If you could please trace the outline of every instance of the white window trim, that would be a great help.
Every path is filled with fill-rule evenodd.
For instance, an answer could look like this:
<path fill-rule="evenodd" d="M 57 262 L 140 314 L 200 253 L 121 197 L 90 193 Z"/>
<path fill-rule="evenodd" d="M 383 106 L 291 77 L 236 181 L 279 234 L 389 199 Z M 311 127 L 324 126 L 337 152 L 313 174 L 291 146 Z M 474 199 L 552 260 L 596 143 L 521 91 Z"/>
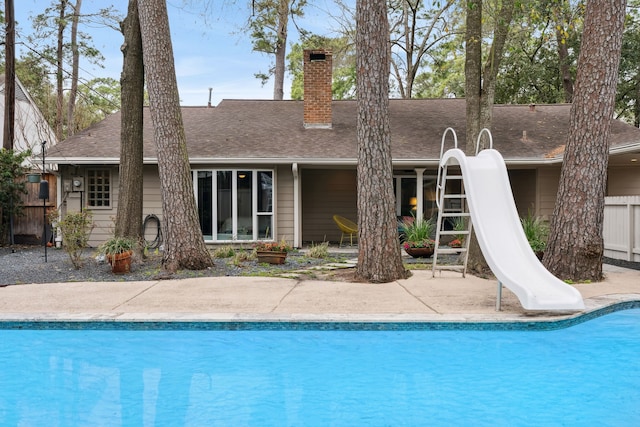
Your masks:
<path fill-rule="evenodd" d="M 88 168 L 84 174 L 85 186 L 84 196 L 85 200 L 83 203 L 85 208 L 93 210 L 111 210 L 115 209 L 114 204 L 113 190 L 114 186 L 113 175 L 111 168 L 101 167 L 95 168 Z M 94 171 L 106 171 L 108 175 L 109 183 L 109 189 L 108 193 L 109 199 L 109 206 L 93 206 L 89 204 L 91 199 L 90 194 L 90 172 Z"/>
<path fill-rule="evenodd" d="M 257 242 L 266 239 L 261 239 L 258 233 L 258 216 L 271 216 L 272 224 L 271 230 L 272 240 L 275 240 L 276 232 L 276 220 L 275 216 L 277 195 L 276 194 L 276 170 L 265 168 L 201 168 L 197 169 L 192 169 L 192 175 L 194 191 L 194 198 L 198 206 L 198 172 L 212 172 L 212 234 L 211 239 L 204 238 L 206 243 L 215 243 L 219 242 L 232 243 L 240 242 L 243 243 Z M 232 226 L 232 239 L 218 239 L 217 226 L 218 221 L 216 205 L 217 201 L 217 172 L 228 171 L 232 173 L 232 190 L 231 194 L 232 214 L 233 221 Z M 251 239 L 243 240 L 238 239 L 238 215 L 237 184 L 239 171 L 251 172 L 252 176 L 252 224 L 253 234 Z M 258 212 L 258 172 L 270 172 L 272 176 L 272 191 L 271 212 Z"/>

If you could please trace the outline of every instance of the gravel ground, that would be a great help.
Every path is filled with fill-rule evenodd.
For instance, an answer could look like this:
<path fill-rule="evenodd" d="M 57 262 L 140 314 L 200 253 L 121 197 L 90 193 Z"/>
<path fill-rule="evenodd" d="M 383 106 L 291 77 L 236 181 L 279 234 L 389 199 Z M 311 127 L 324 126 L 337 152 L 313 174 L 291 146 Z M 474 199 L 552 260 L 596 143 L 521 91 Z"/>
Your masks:
<path fill-rule="evenodd" d="M 151 255 L 145 259 L 135 259 L 132 264 L 130 273 L 120 275 L 112 274 L 110 264 L 96 259 L 96 249 L 86 249 L 84 253 L 83 264 L 79 270 L 74 268 L 67 253 L 60 249 L 48 248 L 46 252 L 42 246 L 31 246 L 15 245 L 13 246 L 0 246 L 0 286 L 17 284 L 40 283 L 85 282 L 93 281 L 102 282 L 137 281 L 169 279 L 180 279 L 202 277 L 241 276 L 282 276 L 295 271 L 306 270 L 316 266 L 357 258 L 357 254 L 332 252 L 330 247 L 328 257 L 323 259 L 311 258 L 298 251 L 290 252 L 284 265 L 270 265 L 257 262 L 253 259 L 234 263 L 233 258 L 214 258 L 214 268 L 200 271 L 182 270 L 170 275 L 161 269 L 161 255 L 157 254 Z M 354 268 L 328 271 L 314 270 L 298 276 L 302 279 L 316 279 L 347 281 L 354 281 Z M 429 268 L 433 258 L 416 259 L 405 256 L 403 260 L 409 267 L 413 264 L 426 264 Z M 457 264 L 457 255 L 440 255 L 438 264 Z"/>
<path fill-rule="evenodd" d="M 200 271 L 181 270 L 170 276 L 161 270 L 161 255 L 152 255 L 143 260 L 137 259 L 132 264 L 130 273 L 119 275 L 112 274 L 109 263 L 95 259 L 95 250 L 87 249 L 83 260 L 83 266 L 77 271 L 73 266 L 67 253 L 59 249 L 47 248 L 45 261 L 45 248 L 34 246 L 13 246 L 9 247 L 0 247 L 0 285 L 36 283 L 48 283 L 90 281 L 135 281 L 205 277 L 263 275 L 277 275 L 335 261 L 344 261 L 352 256 L 348 254 L 330 254 L 329 258 L 323 259 L 311 258 L 295 252 L 289 254 L 284 265 L 275 265 L 259 264 L 254 259 L 234 264 L 231 258 L 214 258 L 214 268 Z"/>

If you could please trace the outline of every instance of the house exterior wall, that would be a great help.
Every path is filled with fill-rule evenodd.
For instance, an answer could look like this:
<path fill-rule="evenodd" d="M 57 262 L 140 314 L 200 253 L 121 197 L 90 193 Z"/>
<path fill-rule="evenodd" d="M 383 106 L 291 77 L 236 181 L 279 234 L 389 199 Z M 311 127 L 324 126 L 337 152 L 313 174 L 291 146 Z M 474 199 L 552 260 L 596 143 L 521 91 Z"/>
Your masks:
<path fill-rule="evenodd" d="M 357 186 L 355 170 L 339 169 L 328 170 L 322 169 L 302 169 L 301 174 L 302 198 L 302 238 L 304 242 L 313 242 L 317 243 L 325 241 L 340 242 L 341 233 L 333 220 L 333 215 L 338 214 L 357 223 Z"/>
<path fill-rule="evenodd" d="M 111 186 L 111 206 L 107 208 L 89 208 L 92 212 L 95 226 L 90 236 L 89 245 L 96 248 L 104 241 L 112 236 L 117 209 L 117 203 L 119 195 L 120 178 L 117 165 L 110 166 L 84 166 L 79 168 L 61 167 L 60 176 L 62 182 L 76 176 L 87 177 L 87 171 L 91 169 L 106 169 L 110 170 Z M 274 206 L 275 224 L 275 236 L 277 240 L 283 238 L 292 243 L 294 233 L 293 226 L 293 176 L 290 166 L 279 166 L 274 168 L 276 182 Z M 161 222 L 163 217 L 158 169 L 156 165 L 144 165 L 143 200 L 143 216 L 140 220 L 143 224 L 148 215 L 155 215 Z M 63 213 L 75 211 L 79 211 L 82 204 L 87 209 L 86 194 L 63 192 L 63 200 L 62 209 Z M 149 220 L 144 231 L 145 240 L 149 243 L 153 243 L 157 236 L 157 221 Z M 213 165 L 198 165 L 198 169 L 223 169 L 229 166 Z M 252 165 L 247 169 L 254 169 Z"/>
<path fill-rule="evenodd" d="M 276 168 L 275 210 L 274 212 L 276 225 L 275 236 L 277 240 L 284 239 L 290 243 L 293 243 L 294 233 L 294 199 L 293 174 L 290 165 L 281 165 Z"/>
<path fill-rule="evenodd" d="M 560 175 L 560 165 L 539 167 L 537 171 L 536 202 L 536 216 L 540 216 L 547 220 L 551 219 L 555 205 L 558 190 Z"/>
<path fill-rule="evenodd" d="M 313 169 L 300 167 L 299 175 L 301 190 L 301 230 L 303 243 L 327 241 L 339 242 L 341 234 L 332 218 L 336 213 L 357 222 L 357 181 L 355 169 Z M 560 174 L 560 164 L 532 169 L 513 169 L 509 171 L 512 189 L 519 215 L 526 216 L 530 209 L 537 215 L 549 220 L 552 215 L 556 199 Z M 117 165 L 72 167 L 62 165 L 59 171 L 60 187 L 64 181 L 76 176 L 87 178 L 87 170 L 99 168 L 110 170 L 112 191 L 110 208 L 91 208 L 95 227 L 91 234 L 89 243 L 91 247 L 96 247 L 113 234 L 119 193 L 119 174 Z M 294 233 L 294 179 L 290 164 L 271 167 L 275 171 L 274 206 L 275 227 L 274 234 L 276 240 L 284 239 L 293 243 Z M 609 168 L 608 196 L 640 195 L 640 175 L 634 167 Z M 157 165 L 145 165 L 143 191 L 144 197 L 142 222 L 149 215 L 155 215 L 162 221 L 162 208 Z M 62 213 L 80 210 L 81 202 L 86 208 L 86 193 L 66 193 L 62 191 Z M 150 221 L 144 231 L 147 242 L 153 242 L 157 235 L 156 221 Z M 225 169 L 229 165 L 198 165 L 197 169 Z M 239 168 L 255 169 L 253 165 L 243 165 Z"/>
<path fill-rule="evenodd" d="M 519 217 L 526 217 L 530 211 L 534 216 L 536 213 L 536 184 L 537 174 L 535 169 L 514 169 L 508 171 L 511 187 Z"/>
<path fill-rule="evenodd" d="M 618 167 L 610 167 L 608 172 L 607 193 L 608 196 L 633 196 L 640 195 L 640 169 L 636 166 L 620 166 Z"/>
<path fill-rule="evenodd" d="M 86 192 L 79 192 L 69 191 L 65 187 L 65 183 L 70 183 L 73 177 L 83 177 L 86 184 L 87 174 L 88 170 L 97 168 L 109 170 L 111 182 L 111 198 L 112 204 L 109 208 L 90 209 L 93 217 L 94 227 L 90 235 L 88 243 L 90 247 L 96 247 L 110 236 L 113 230 L 113 220 L 116 214 L 116 202 L 118 194 L 117 185 L 118 174 L 117 170 L 117 166 L 90 166 L 73 167 L 66 165 L 60 165 L 58 179 L 61 196 L 61 202 L 59 209 L 63 215 L 72 212 L 78 212 L 82 209 L 86 209 Z"/>
<path fill-rule="evenodd" d="M 115 217 L 116 217 L 119 194 L 119 174 L 118 167 L 114 165 L 108 166 L 85 166 L 77 168 L 71 168 L 67 166 L 60 167 L 59 171 L 61 183 L 74 177 L 79 176 L 85 178 L 85 186 L 87 181 L 87 171 L 94 169 L 105 169 L 110 171 L 111 187 L 111 206 L 107 208 L 87 207 L 86 193 L 72 192 L 64 192 L 64 186 L 62 193 L 62 204 L 61 209 L 63 213 L 79 211 L 81 206 L 86 209 L 91 209 L 95 226 L 90 236 L 89 243 L 90 247 L 96 247 L 113 235 Z M 143 172 L 143 217 L 141 223 L 147 215 L 155 215 L 162 221 L 162 213 L 158 170 L 156 165 L 145 165 Z M 158 233 L 154 223 L 145 233 L 145 238 L 148 242 L 152 242 Z"/>

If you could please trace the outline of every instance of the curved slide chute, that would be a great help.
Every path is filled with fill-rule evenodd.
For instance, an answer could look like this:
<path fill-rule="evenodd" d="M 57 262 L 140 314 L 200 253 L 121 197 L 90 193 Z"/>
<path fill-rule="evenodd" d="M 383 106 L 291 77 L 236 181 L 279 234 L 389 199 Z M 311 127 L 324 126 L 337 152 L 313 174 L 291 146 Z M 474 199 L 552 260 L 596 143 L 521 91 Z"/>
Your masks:
<path fill-rule="evenodd" d="M 504 160 L 499 152 L 493 149 L 486 149 L 474 156 L 467 156 L 459 149 L 453 148 L 443 154 L 440 166 L 458 164 L 461 170 L 469 209 L 474 229 L 480 247 L 489 266 L 499 281 L 516 295 L 526 310 L 579 311 L 585 308 L 581 294 L 578 290 L 555 277 L 540 262 L 529 245 L 521 224 L 514 201 Z"/>

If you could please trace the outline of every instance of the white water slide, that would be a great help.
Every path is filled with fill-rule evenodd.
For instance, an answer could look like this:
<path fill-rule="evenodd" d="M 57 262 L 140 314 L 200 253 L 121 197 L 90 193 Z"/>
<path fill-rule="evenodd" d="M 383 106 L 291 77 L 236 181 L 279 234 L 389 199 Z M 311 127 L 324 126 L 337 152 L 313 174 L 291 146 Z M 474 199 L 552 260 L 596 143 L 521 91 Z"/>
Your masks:
<path fill-rule="evenodd" d="M 540 262 L 529 245 L 520 221 L 512 193 L 504 160 L 499 152 L 493 149 L 482 150 L 475 156 L 467 156 L 458 147 L 445 152 L 441 159 L 441 166 L 459 164 L 462 174 L 468 207 L 479 245 L 489 266 L 499 281 L 516 295 L 525 309 L 531 310 L 575 311 L 584 309 L 584 302 L 578 290 L 555 277 Z"/>

